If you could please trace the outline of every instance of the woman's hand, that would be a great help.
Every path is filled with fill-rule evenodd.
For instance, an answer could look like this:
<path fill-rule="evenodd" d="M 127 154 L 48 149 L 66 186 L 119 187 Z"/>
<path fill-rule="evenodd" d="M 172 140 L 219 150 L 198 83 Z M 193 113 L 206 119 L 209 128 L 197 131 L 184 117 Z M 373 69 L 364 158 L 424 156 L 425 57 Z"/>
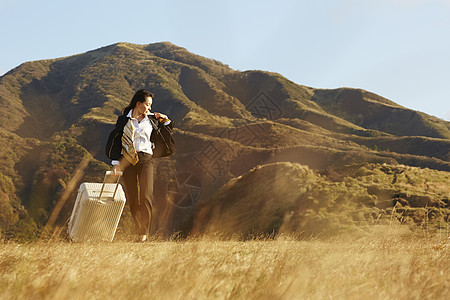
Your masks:
<path fill-rule="evenodd" d="M 119 175 L 118 174 L 117 172 L 118 172 L 122 171 L 120 167 L 120 165 L 115 165 L 112 167 L 112 171 L 115 176 Z"/>
<path fill-rule="evenodd" d="M 161 113 L 155 112 L 154 114 L 157 120 L 158 119 L 163 119 L 159 121 L 165 122 L 169 120 L 169 117 L 168 119 L 167 115 Z"/>
<path fill-rule="evenodd" d="M 112 168 L 112 171 L 115 176 L 117 176 L 120 174 L 117 172 L 123 172 L 130 164 L 127 159 L 126 159 L 122 157 L 118 162 L 119 162 L 118 164 L 114 164 Z"/>

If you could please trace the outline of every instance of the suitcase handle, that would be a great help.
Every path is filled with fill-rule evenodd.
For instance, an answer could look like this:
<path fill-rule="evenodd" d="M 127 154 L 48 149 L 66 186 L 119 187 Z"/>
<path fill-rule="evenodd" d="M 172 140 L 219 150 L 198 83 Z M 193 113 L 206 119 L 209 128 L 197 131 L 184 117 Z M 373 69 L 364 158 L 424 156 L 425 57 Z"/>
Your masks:
<path fill-rule="evenodd" d="M 101 196 L 104 190 L 105 185 L 107 176 L 114 174 L 112 171 L 106 171 L 102 186 L 98 199 L 100 202 L 101 200 Z M 119 181 L 124 172 L 120 171 L 116 171 L 117 177 L 116 185 L 113 196 L 113 200 L 115 199 L 115 195 L 117 191 L 119 185 Z"/>

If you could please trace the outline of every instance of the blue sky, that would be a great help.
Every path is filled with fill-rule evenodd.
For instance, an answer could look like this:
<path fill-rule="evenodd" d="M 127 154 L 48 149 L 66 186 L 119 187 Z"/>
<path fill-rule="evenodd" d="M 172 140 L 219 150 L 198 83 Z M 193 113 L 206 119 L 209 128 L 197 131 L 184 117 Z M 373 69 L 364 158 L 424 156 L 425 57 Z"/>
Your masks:
<path fill-rule="evenodd" d="M 162 41 L 169 41 L 194 53 L 218 60 L 237 70 L 265 70 L 279 73 L 296 83 L 318 88 L 333 88 L 344 87 L 361 88 L 378 94 L 402 105 L 450 121 L 450 0 L 342 0 L 212 1 L 201 0 L 181 1 L 154 1 L 132 0 L 125 1 L 67 0 L 0 0 L 0 75 L 27 61 L 62 57 L 80 53 L 118 42 L 146 44 Z"/>

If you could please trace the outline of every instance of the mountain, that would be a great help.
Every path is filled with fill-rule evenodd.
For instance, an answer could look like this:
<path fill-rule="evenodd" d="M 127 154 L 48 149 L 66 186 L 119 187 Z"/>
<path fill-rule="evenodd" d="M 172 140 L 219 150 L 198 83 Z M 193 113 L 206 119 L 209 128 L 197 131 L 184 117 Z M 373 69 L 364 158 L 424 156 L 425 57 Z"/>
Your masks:
<path fill-rule="evenodd" d="M 105 141 L 123 107 L 127 105 L 136 90 L 146 88 L 155 94 L 152 110 L 166 113 L 174 122 L 177 154 L 156 162 L 155 202 L 157 210 L 154 229 L 166 233 L 194 228 L 194 220 L 205 203 L 214 203 L 221 188 L 231 180 L 236 180 L 256 167 L 283 163 L 300 164 L 318 176 L 324 172 L 362 163 L 368 166 L 401 165 L 433 170 L 444 177 L 450 170 L 450 123 L 426 114 L 403 107 L 378 95 L 359 89 L 343 88 L 328 90 L 299 85 L 276 73 L 255 70 L 242 72 L 234 70 L 221 62 L 199 56 L 168 42 L 145 45 L 119 43 L 69 57 L 24 63 L 0 77 L 0 137 L 3 144 L 3 163 L 0 167 L 0 229 L 6 237 L 28 236 L 41 232 L 45 225 L 63 224 L 70 215 L 79 181 L 101 181 L 103 172 L 109 168 L 109 162 L 103 152 Z M 443 192 L 432 199 L 448 210 L 448 196 Z M 123 219 L 121 230 L 126 231 L 129 212 Z M 261 173 L 261 181 L 268 180 L 266 173 Z"/>

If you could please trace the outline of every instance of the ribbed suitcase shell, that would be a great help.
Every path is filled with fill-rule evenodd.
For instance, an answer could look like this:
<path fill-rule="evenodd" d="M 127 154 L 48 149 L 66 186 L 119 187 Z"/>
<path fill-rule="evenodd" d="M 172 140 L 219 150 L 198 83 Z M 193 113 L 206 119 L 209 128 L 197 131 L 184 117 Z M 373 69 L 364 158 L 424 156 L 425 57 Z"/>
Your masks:
<path fill-rule="evenodd" d="M 79 188 L 77 197 L 68 226 L 68 230 L 70 239 L 75 242 L 86 241 L 112 241 L 114 236 L 126 201 L 124 191 L 119 183 L 117 189 L 114 199 L 112 198 L 117 184 L 110 183 L 106 183 L 100 201 L 98 198 L 102 187 L 102 183 L 82 183 Z"/>

